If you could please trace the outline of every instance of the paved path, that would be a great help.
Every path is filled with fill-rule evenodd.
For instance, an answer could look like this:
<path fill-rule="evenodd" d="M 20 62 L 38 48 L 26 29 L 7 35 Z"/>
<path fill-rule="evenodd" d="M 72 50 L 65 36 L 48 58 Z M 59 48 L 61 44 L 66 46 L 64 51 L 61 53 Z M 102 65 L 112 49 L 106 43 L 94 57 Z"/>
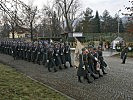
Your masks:
<path fill-rule="evenodd" d="M 81 83 L 77 82 L 77 78 L 76 73 L 77 69 L 73 68 L 64 69 L 55 73 L 53 72 L 48 72 L 46 67 L 45 69 L 44 66 L 30 63 L 25 61 L 19 60 L 14 61 L 12 57 L 6 55 L 0 54 L 0 62 L 8 63 L 10 65 L 19 71 L 31 77 L 48 85 L 73 98 L 77 100 L 133 100 L 133 59 L 128 59 L 127 63 L 125 65 L 119 64 L 121 63 L 120 59 L 113 57 L 105 57 L 105 59 L 107 62 L 110 68 L 110 69 L 108 72 L 108 74 L 101 78 L 94 81 L 93 83 L 89 84 L 87 82 Z"/>
<path fill-rule="evenodd" d="M 103 51 L 103 56 L 105 57 L 109 57 L 119 53 L 120 52 L 112 51 Z"/>

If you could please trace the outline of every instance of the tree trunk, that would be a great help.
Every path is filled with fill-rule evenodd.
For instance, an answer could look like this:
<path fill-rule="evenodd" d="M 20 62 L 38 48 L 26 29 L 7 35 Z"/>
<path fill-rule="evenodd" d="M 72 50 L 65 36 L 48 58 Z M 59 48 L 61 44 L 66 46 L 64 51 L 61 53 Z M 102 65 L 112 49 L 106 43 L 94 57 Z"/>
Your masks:
<path fill-rule="evenodd" d="M 15 37 L 14 34 L 15 36 L 14 31 L 14 27 L 12 25 L 12 39 L 16 38 Z"/>
<path fill-rule="evenodd" d="M 33 26 L 31 21 L 30 23 L 30 27 L 31 37 L 31 41 L 33 41 Z"/>
<path fill-rule="evenodd" d="M 67 31 L 70 32 L 71 32 L 71 29 L 69 23 L 68 16 L 66 14 L 65 19 L 66 19 Z"/>

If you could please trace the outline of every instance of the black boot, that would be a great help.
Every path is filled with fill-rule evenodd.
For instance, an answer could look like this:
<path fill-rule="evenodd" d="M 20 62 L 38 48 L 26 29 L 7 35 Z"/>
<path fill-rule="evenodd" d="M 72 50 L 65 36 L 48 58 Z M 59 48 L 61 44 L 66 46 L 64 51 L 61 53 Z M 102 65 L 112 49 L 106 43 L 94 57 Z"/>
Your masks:
<path fill-rule="evenodd" d="M 93 74 L 95 73 L 91 74 L 91 75 L 94 79 L 94 80 L 99 78 L 99 75 L 97 74 Z"/>
<path fill-rule="evenodd" d="M 94 79 L 93 78 L 90 74 L 89 72 L 86 76 L 87 80 L 88 83 L 92 83 Z"/>
<path fill-rule="evenodd" d="M 48 71 L 51 72 L 50 68 L 48 68 Z"/>
<path fill-rule="evenodd" d="M 104 70 L 103 68 L 102 71 L 104 75 L 107 74 Z"/>
<path fill-rule="evenodd" d="M 103 75 L 104 73 L 104 75 L 108 73 L 104 72 Z"/>
<path fill-rule="evenodd" d="M 64 63 L 65 70 L 67 67 Z"/>
<path fill-rule="evenodd" d="M 62 70 L 61 64 L 60 66 L 59 64 L 59 69 Z"/>
<path fill-rule="evenodd" d="M 82 83 L 80 76 L 78 76 L 78 82 Z"/>
<path fill-rule="evenodd" d="M 38 64 L 41 65 L 40 61 L 38 61 Z"/>
<path fill-rule="evenodd" d="M 54 72 L 57 72 L 56 68 L 55 70 L 54 68 Z"/>
<path fill-rule="evenodd" d="M 71 63 L 70 66 L 71 67 L 73 67 Z"/>
<path fill-rule="evenodd" d="M 100 71 L 98 71 L 99 77 L 103 77 L 104 76 L 100 74 Z"/>

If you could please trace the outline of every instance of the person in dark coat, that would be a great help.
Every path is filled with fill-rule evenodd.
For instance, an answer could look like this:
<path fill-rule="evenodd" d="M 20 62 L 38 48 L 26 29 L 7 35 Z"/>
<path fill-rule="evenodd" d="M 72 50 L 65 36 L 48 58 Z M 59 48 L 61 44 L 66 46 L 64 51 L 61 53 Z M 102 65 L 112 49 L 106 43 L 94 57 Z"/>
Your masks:
<path fill-rule="evenodd" d="M 42 49 L 42 53 L 43 57 L 42 59 L 42 63 L 46 68 L 46 64 L 48 59 L 48 44 L 46 43 L 45 42 Z"/>
<path fill-rule="evenodd" d="M 19 57 L 19 46 L 18 42 L 16 42 L 15 51 L 15 58 L 18 59 Z"/>
<path fill-rule="evenodd" d="M 42 51 L 42 45 L 40 44 L 38 44 L 37 51 L 37 55 L 36 62 L 40 65 L 41 64 L 42 54 L 41 49 Z"/>
<path fill-rule="evenodd" d="M 35 63 L 37 55 L 37 44 L 34 43 L 33 47 L 32 45 L 32 62 Z"/>
<path fill-rule="evenodd" d="M 20 47 L 20 57 L 23 61 L 23 56 L 24 44 L 25 43 L 21 42 Z"/>
<path fill-rule="evenodd" d="M 82 83 L 81 78 L 81 77 L 85 77 L 83 78 L 87 79 L 88 83 L 89 83 L 93 82 L 89 80 L 88 75 L 88 70 L 87 66 L 88 68 L 87 59 L 86 49 L 84 48 L 83 47 L 82 52 L 83 53 L 79 54 L 79 64 L 77 72 L 78 80 L 81 84 Z"/>
<path fill-rule="evenodd" d="M 93 48 L 93 56 L 97 59 L 98 59 L 98 55 L 97 50 L 96 48 Z M 96 68 L 98 61 L 94 59 L 93 62 L 94 60 L 94 67 L 96 74 L 97 72 L 97 68 Z"/>
<path fill-rule="evenodd" d="M 65 62 L 65 54 L 64 56 L 65 49 L 63 43 L 62 44 L 61 42 L 59 51 L 61 62 L 66 69 L 67 67 L 65 64 L 66 60 Z"/>
<path fill-rule="evenodd" d="M 24 43 L 23 52 L 23 59 L 26 60 L 26 53 L 27 49 L 26 51 L 27 47 L 26 43 Z"/>
<path fill-rule="evenodd" d="M 16 48 L 15 41 L 13 42 L 12 51 L 12 55 L 15 61 L 16 57 Z"/>
<path fill-rule="evenodd" d="M 103 56 L 102 49 L 99 45 L 98 49 L 97 54 L 98 52 L 98 59 L 100 63 L 100 67 L 102 70 L 103 74 L 108 74 L 105 72 L 105 68 L 103 67 L 107 67 L 106 61 L 105 63 Z"/>
<path fill-rule="evenodd" d="M 122 64 L 125 64 L 126 59 L 127 59 L 128 47 L 126 47 L 122 50 L 121 54 Z"/>
<path fill-rule="evenodd" d="M 55 69 L 54 70 L 55 73 L 57 71 L 55 61 L 54 55 L 54 51 L 52 47 L 49 47 L 48 53 L 48 57 L 47 64 L 48 62 L 47 68 L 48 66 L 48 71 L 51 72 L 51 68 Z"/>
<path fill-rule="evenodd" d="M 89 45 L 91 46 L 88 46 L 88 62 L 89 68 L 89 72 L 94 79 L 96 79 L 100 76 L 95 73 L 94 62 L 95 61 L 99 61 L 96 59 L 97 58 L 93 56 L 93 46 Z"/>
<path fill-rule="evenodd" d="M 32 50 L 31 43 L 29 43 L 27 49 L 27 61 L 29 61 L 30 63 L 31 59 L 31 55 L 32 51 L 30 50 Z"/>
<path fill-rule="evenodd" d="M 71 62 L 71 58 L 70 45 L 69 46 L 68 42 L 65 43 L 65 48 L 64 52 L 65 56 L 65 61 L 67 62 L 68 61 L 70 65 L 70 67 L 73 67 Z"/>
<path fill-rule="evenodd" d="M 60 56 L 60 52 L 58 51 L 60 51 L 58 43 L 57 45 L 56 43 L 54 49 L 54 53 L 55 63 L 57 67 L 58 65 L 59 69 L 62 69 L 62 64 Z"/>

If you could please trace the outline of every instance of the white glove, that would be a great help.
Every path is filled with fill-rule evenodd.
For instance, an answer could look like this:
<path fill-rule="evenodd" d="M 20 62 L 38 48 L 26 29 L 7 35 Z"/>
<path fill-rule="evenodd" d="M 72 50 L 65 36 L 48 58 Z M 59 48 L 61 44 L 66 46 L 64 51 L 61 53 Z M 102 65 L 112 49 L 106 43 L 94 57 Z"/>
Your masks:
<path fill-rule="evenodd" d="M 95 56 L 95 60 L 98 61 L 98 60 Z"/>
<path fill-rule="evenodd" d="M 81 67 L 85 70 L 85 66 Z"/>

